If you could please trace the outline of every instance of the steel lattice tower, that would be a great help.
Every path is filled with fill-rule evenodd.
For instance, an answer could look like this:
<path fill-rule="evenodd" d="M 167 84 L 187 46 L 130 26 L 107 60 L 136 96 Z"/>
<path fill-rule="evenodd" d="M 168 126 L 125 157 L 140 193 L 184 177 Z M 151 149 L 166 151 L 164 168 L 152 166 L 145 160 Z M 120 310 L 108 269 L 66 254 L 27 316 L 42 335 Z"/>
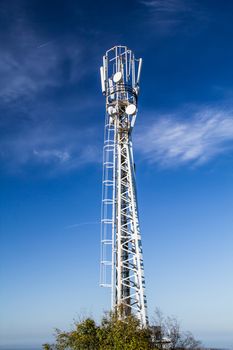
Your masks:
<path fill-rule="evenodd" d="M 123 317 L 134 313 L 143 326 L 147 326 L 147 312 L 143 262 L 140 227 L 139 223 L 134 163 L 132 145 L 132 131 L 136 120 L 137 106 L 142 59 L 135 59 L 133 52 L 125 46 L 116 46 L 107 51 L 103 59 L 103 66 L 100 68 L 102 91 L 106 98 L 106 112 L 103 163 L 103 179 L 101 233 L 101 268 L 100 285 L 106 287 L 112 287 L 112 309 L 118 307 L 121 311 Z"/>

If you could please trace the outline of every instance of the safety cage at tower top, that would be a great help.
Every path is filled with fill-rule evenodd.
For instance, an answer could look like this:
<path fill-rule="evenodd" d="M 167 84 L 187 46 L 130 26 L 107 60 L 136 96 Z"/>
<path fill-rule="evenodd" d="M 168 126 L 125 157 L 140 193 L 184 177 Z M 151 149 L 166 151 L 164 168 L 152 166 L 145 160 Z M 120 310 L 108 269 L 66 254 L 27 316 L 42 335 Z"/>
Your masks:
<path fill-rule="evenodd" d="M 139 92 L 139 86 L 142 63 L 142 58 L 136 59 L 132 51 L 125 46 L 115 46 L 106 52 L 105 56 L 103 56 L 103 64 L 100 69 L 102 93 L 106 96 L 106 107 L 108 114 L 113 114 L 118 108 L 122 108 L 127 114 L 132 115 L 136 113 L 137 107 L 137 99 Z"/>

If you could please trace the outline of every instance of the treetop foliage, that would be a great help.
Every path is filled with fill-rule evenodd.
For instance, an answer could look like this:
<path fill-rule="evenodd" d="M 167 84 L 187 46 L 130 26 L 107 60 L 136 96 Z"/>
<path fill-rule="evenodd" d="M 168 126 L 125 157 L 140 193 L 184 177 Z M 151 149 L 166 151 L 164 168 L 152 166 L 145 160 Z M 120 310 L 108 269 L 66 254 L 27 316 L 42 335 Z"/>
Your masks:
<path fill-rule="evenodd" d="M 56 329 L 56 336 L 54 344 L 43 344 L 43 350 L 144 350 L 155 349 L 159 350 L 166 349 L 186 349 L 193 350 L 200 349 L 200 342 L 196 341 L 190 332 L 185 333 L 181 333 L 179 325 L 175 318 L 163 318 L 161 313 L 157 312 L 153 326 L 142 328 L 138 320 L 133 315 L 129 316 L 124 319 L 119 318 L 117 314 L 113 313 L 106 313 L 102 319 L 101 324 L 97 325 L 93 319 L 87 318 L 80 322 L 74 323 L 74 329 L 69 332 L 66 332 Z"/>

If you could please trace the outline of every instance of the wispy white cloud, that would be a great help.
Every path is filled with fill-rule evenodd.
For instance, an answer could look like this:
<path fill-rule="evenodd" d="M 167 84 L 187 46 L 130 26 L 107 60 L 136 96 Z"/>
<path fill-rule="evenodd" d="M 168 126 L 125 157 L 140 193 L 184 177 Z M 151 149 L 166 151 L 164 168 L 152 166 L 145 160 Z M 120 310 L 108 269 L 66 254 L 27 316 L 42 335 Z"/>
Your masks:
<path fill-rule="evenodd" d="M 49 162 L 54 159 L 62 163 L 70 161 L 71 155 L 69 152 L 63 150 L 53 149 L 35 150 L 37 149 L 33 150 L 33 154 L 40 159 L 46 161 L 44 162 Z"/>
<path fill-rule="evenodd" d="M 6 17 L 13 16 L 6 30 L 0 34 L 1 38 L 0 51 L 1 51 L 0 60 L 0 73 L 1 77 L 0 86 L 0 104 L 10 102 L 14 102 L 15 100 L 24 98 L 31 99 L 37 96 L 38 93 L 42 92 L 47 88 L 59 87 L 68 82 L 78 81 L 86 74 L 85 65 L 85 54 L 84 56 L 85 45 L 79 40 L 71 34 L 66 37 L 52 37 L 44 32 L 39 30 L 37 26 L 32 23 L 23 5 L 21 7 L 19 2 L 18 5 L 13 4 L 11 14 L 6 13 Z M 64 76 L 64 62 L 66 66 L 65 79 Z"/>
<path fill-rule="evenodd" d="M 96 146 L 92 136 L 96 127 L 82 121 L 87 118 L 87 112 L 91 103 L 93 109 L 96 101 L 93 96 L 84 96 L 80 92 L 78 84 L 88 74 L 91 69 L 95 69 L 94 65 L 87 66 L 86 61 L 85 45 L 70 34 L 65 37 L 52 37 L 41 31 L 28 20 L 23 8 L 19 5 L 19 10 L 14 15 L 14 21 L 9 22 L 9 26 L 4 34 L 5 41 L 1 40 L 0 49 L 1 53 L 0 58 L 0 158 L 1 164 L 9 171 L 16 172 L 24 170 L 29 165 L 41 165 L 44 174 L 58 173 L 62 171 L 68 171 L 83 165 L 99 161 L 101 152 Z M 74 84 L 76 90 L 72 89 Z M 71 89 L 71 96 L 68 94 Z"/>
<path fill-rule="evenodd" d="M 88 126 L 83 127 L 82 129 L 69 124 L 49 122 L 42 120 L 41 123 L 27 121 L 24 126 L 12 134 L 4 137 L 0 141 L 0 159 L 9 172 L 17 173 L 23 171 L 29 166 L 40 166 L 44 175 L 55 175 L 64 172 L 70 171 L 84 165 L 101 162 L 101 147 L 96 146 L 96 142 L 91 141 L 96 139 L 92 136 L 97 134 L 96 127 Z"/>
<path fill-rule="evenodd" d="M 147 21 L 149 25 L 156 29 L 155 33 L 160 34 L 174 34 L 174 29 L 181 29 L 186 31 L 188 26 L 194 21 L 198 21 L 199 22 L 207 19 L 207 16 L 204 10 L 200 8 L 200 4 L 196 4 L 195 0 L 193 0 L 188 2 L 184 0 L 138 0 L 148 11 L 148 16 Z"/>
<path fill-rule="evenodd" d="M 16 55 L 15 53 L 5 51 L 5 53 L 1 55 L 0 62 L 0 72 L 1 76 L 0 91 L 0 102 L 11 102 L 18 98 L 27 97 L 31 97 L 46 87 L 55 86 L 58 82 L 55 76 L 54 66 L 56 68 L 58 58 L 55 52 L 53 52 L 52 48 L 47 48 L 46 52 L 37 54 L 34 49 L 32 52 L 25 51 L 26 58 L 20 59 L 20 54 Z M 40 64 L 37 63 L 39 59 Z M 47 52 L 51 50 L 51 53 Z"/>
<path fill-rule="evenodd" d="M 213 108 L 205 108 L 195 113 L 184 115 L 183 110 L 172 115 L 168 115 L 158 116 L 154 113 L 156 120 L 152 121 L 150 125 L 140 128 L 140 132 L 135 134 L 135 144 L 137 148 L 142 154 L 144 158 L 151 163 L 156 163 L 161 166 L 168 167 L 172 167 L 185 164 L 200 165 L 209 161 L 220 154 L 233 150 L 233 111 L 220 110 Z"/>
<path fill-rule="evenodd" d="M 0 88 L 0 103 L 5 103 L 14 101 L 17 99 L 28 98 L 32 98 L 36 97 L 38 93 L 43 92 L 45 88 L 52 88 L 62 86 L 64 82 L 62 75 L 62 65 L 65 60 L 69 62 L 69 75 L 67 78 L 71 81 L 78 81 L 83 76 L 84 70 L 79 70 L 82 65 L 82 49 L 78 44 L 76 48 L 72 45 L 69 47 L 62 47 L 61 43 L 53 41 L 37 46 L 41 39 L 34 34 L 27 32 L 24 36 L 24 41 L 17 43 L 17 48 L 12 51 L 12 47 L 5 48 L 0 57 L 0 73 L 1 77 Z M 27 44 L 25 46 L 25 40 Z"/>
<path fill-rule="evenodd" d="M 162 12 L 182 12 L 189 11 L 191 10 L 190 6 L 190 2 L 189 4 L 186 2 L 182 0 L 141 0 L 140 2 L 144 5 L 151 9 L 155 11 Z"/>

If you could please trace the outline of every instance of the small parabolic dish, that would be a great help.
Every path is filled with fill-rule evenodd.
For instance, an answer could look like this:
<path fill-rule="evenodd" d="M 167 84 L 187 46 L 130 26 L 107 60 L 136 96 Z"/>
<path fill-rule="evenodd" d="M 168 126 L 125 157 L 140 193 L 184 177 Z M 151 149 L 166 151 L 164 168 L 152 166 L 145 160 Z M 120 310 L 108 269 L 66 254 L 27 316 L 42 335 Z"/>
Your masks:
<path fill-rule="evenodd" d="M 136 106 L 133 104 L 129 104 L 126 108 L 126 113 L 129 115 L 134 115 L 136 112 Z"/>
<path fill-rule="evenodd" d="M 107 110 L 108 114 L 111 115 L 115 114 L 116 113 L 116 109 L 114 107 L 110 106 L 109 106 Z"/>
<path fill-rule="evenodd" d="M 121 81 L 122 77 L 122 73 L 119 71 L 120 72 L 116 72 L 113 77 L 114 84 L 115 83 L 119 83 Z"/>

